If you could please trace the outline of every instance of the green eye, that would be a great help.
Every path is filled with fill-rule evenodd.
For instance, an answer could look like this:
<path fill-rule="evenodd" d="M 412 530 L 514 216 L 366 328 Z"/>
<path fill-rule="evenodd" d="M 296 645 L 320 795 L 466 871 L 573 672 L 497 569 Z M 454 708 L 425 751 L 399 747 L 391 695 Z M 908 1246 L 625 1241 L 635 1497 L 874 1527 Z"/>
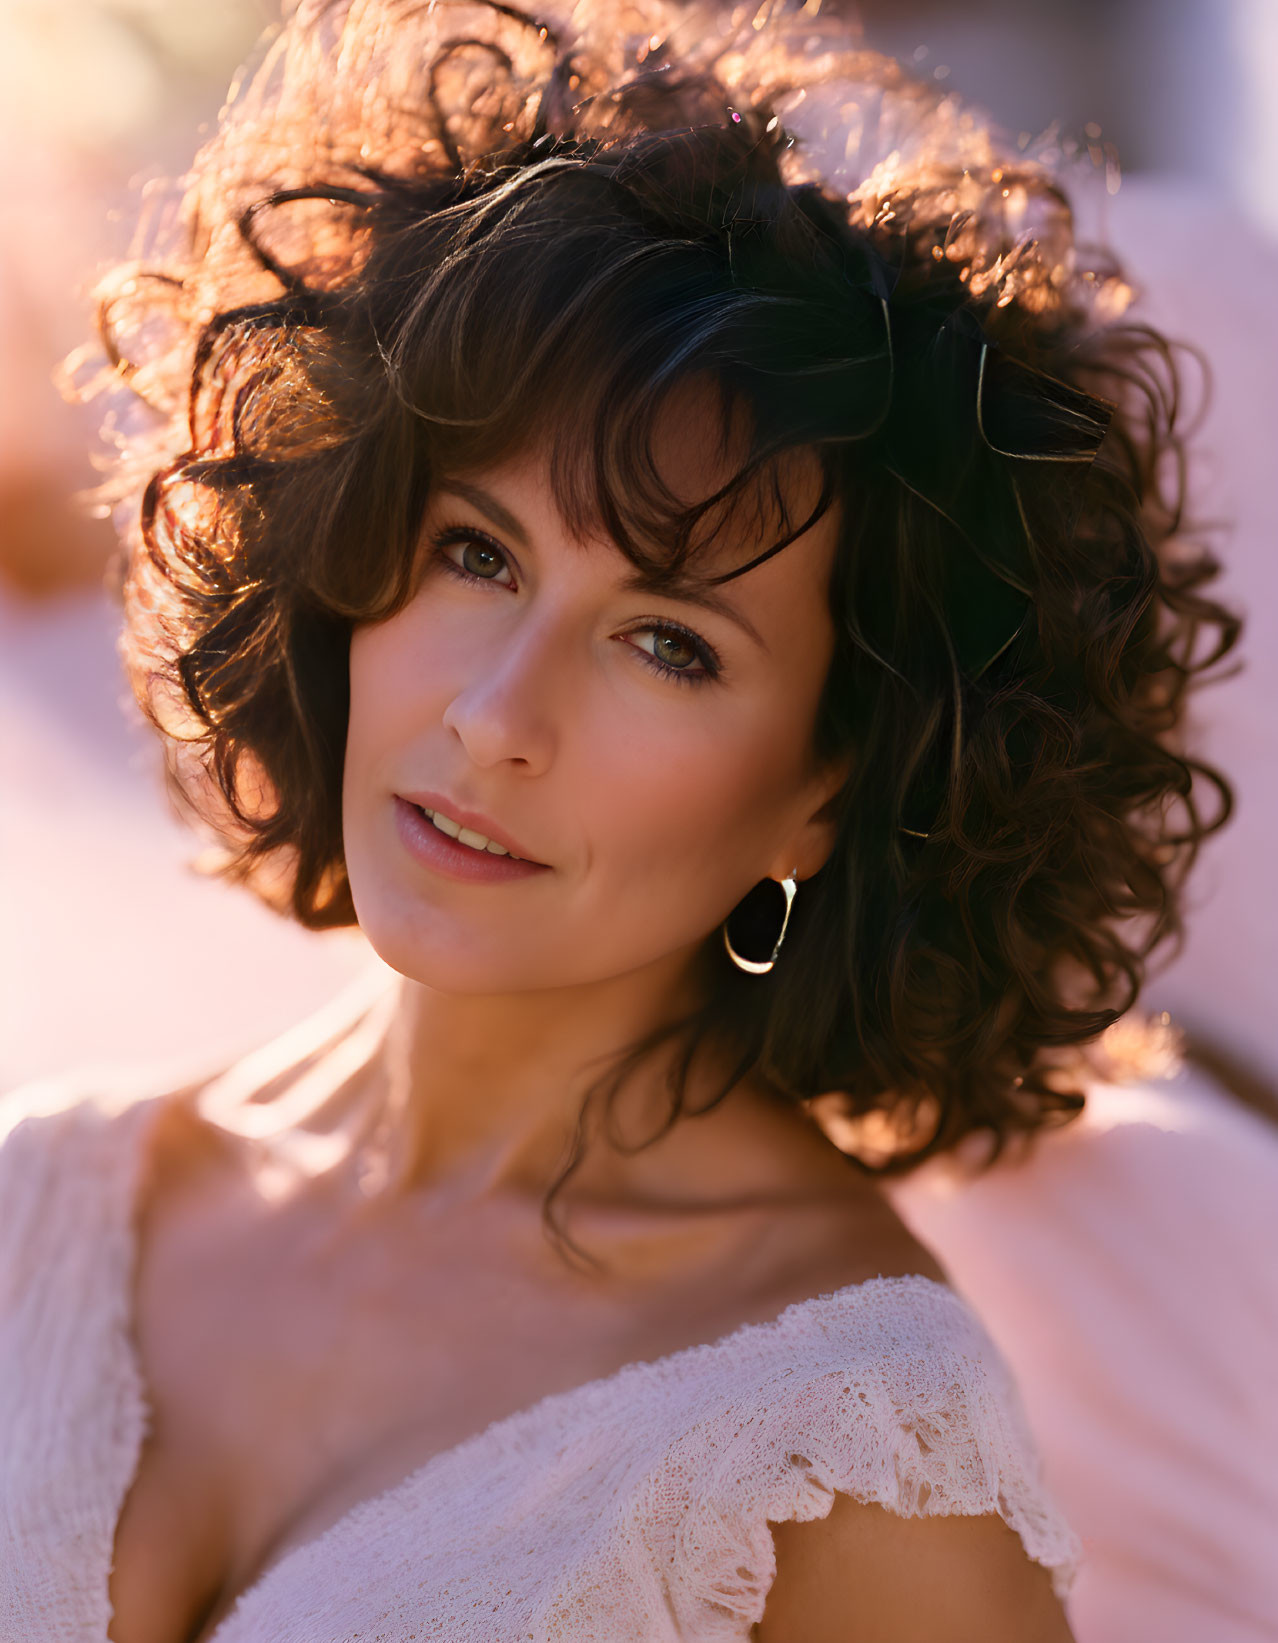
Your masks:
<path fill-rule="evenodd" d="M 484 579 L 491 579 L 498 575 L 504 567 L 504 559 L 498 551 L 484 543 L 472 540 L 465 544 L 461 557 L 462 567 L 471 574 Z"/>
<path fill-rule="evenodd" d="M 677 670 L 683 670 L 693 667 L 699 660 L 694 647 L 675 630 L 661 630 L 654 633 L 653 638 L 652 654 L 664 664 Z"/>
<path fill-rule="evenodd" d="M 512 569 L 505 552 L 499 544 L 470 528 L 458 526 L 444 530 L 436 539 L 435 551 L 439 560 L 453 573 L 465 581 L 488 581 L 504 587 L 514 587 Z"/>
<path fill-rule="evenodd" d="M 646 658 L 649 667 L 666 678 L 683 683 L 699 684 L 719 676 L 720 666 L 717 656 L 705 642 L 689 631 L 664 623 L 631 630 L 626 640 Z"/>

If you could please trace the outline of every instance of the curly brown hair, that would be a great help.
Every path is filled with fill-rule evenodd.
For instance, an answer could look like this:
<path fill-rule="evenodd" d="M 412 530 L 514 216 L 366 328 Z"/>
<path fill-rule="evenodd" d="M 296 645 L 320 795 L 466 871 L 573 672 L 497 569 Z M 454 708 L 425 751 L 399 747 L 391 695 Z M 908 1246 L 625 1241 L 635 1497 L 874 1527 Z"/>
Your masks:
<path fill-rule="evenodd" d="M 1091 1040 L 1135 1001 L 1150 950 L 1179 930 L 1178 892 L 1201 840 L 1228 816 L 1229 786 L 1176 742 L 1187 687 L 1235 644 L 1238 620 L 1201 591 L 1217 566 L 1185 524 L 1180 382 L 1173 345 L 1128 317 L 1121 269 L 1076 244 L 1070 205 L 1051 153 L 1005 145 L 957 102 L 797 11 L 742 26 L 602 3 L 580 10 L 572 37 L 506 3 L 304 0 L 238 88 L 156 247 L 107 282 L 100 314 L 112 375 L 150 408 L 116 439 L 136 504 L 121 572 L 127 664 L 138 700 L 166 735 L 172 792 L 222 840 L 217 869 L 314 929 L 355 922 L 339 821 L 351 630 L 394 614 L 412 594 L 417 527 L 437 476 L 544 443 L 564 514 L 594 521 L 650 576 L 689 575 L 706 520 L 769 489 L 786 451 L 813 451 L 841 523 L 831 600 L 838 638 L 815 733 L 821 751 L 855 750 L 832 858 L 797 902 L 783 961 L 762 989 L 719 956 L 705 1007 L 631 1051 L 609 1089 L 670 1031 L 685 1034 L 669 1122 L 678 1117 L 695 1049 L 712 1040 L 787 1101 L 836 1093 L 846 1115 L 905 1114 L 924 1138 L 874 1167 L 899 1173 L 979 1130 L 994 1143 L 1069 1120 L 1085 1099 L 1061 1074 L 1062 1052 Z M 717 384 L 727 418 L 745 410 L 750 449 L 732 484 L 689 509 L 667 493 L 653 459 L 653 428 L 668 393 L 693 377 Z M 813 521 L 788 518 L 776 553 Z"/>

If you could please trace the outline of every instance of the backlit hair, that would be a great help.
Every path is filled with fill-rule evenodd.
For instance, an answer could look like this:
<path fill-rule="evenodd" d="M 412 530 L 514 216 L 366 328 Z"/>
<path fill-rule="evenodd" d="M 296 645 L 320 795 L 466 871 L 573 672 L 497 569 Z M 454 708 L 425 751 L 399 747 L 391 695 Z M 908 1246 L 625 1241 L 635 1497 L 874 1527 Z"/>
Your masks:
<path fill-rule="evenodd" d="M 544 444 L 565 517 L 596 524 L 653 576 L 696 573 L 705 524 L 770 494 L 786 451 L 814 452 L 841 529 L 830 596 L 838 640 L 814 735 L 822 753 L 853 752 L 832 859 L 800 893 L 781 961 L 764 983 L 737 973 L 712 934 L 710 1001 L 682 1024 L 684 1067 L 710 1041 L 790 1102 L 835 1092 L 845 1114 L 900 1117 L 915 1141 L 875 1167 L 898 1173 L 980 1130 L 994 1143 L 1068 1120 L 1084 1100 L 1060 1073 L 1062 1052 L 1091 1040 L 1134 1002 L 1150 950 L 1179 930 L 1179 888 L 1202 838 L 1228 814 L 1229 787 L 1176 739 L 1187 686 L 1235 643 L 1237 621 L 1203 592 L 1215 564 L 1185 525 L 1179 370 L 1171 344 L 1131 316 L 1121 268 L 1080 246 L 1054 155 L 1005 143 L 955 98 L 856 45 L 808 6 L 697 14 L 595 2 L 556 22 L 509 5 L 303 0 L 246 75 L 145 254 L 103 287 L 101 316 L 112 378 L 146 407 L 117 417 L 120 490 L 136 497 L 121 565 L 126 660 L 137 696 L 167 738 L 172 789 L 222 840 L 219 869 L 313 929 L 354 922 L 339 821 L 352 626 L 390 617 L 412 596 L 414 540 L 435 477 Z M 691 509 L 666 492 L 652 452 L 655 425 L 670 392 L 694 379 L 713 384 L 747 445 L 735 483 Z M 811 520 L 793 518 L 768 548 L 777 552 Z M 656 1038 L 619 1066 L 608 1096 Z"/>

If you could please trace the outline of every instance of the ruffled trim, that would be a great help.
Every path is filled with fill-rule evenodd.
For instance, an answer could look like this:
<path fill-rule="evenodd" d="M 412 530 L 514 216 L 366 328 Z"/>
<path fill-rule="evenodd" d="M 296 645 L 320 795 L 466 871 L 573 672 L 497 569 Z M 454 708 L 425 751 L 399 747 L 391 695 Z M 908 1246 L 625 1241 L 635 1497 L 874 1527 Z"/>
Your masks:
<path fill-rule="evenodd" d="M 1076 1578 L 1083 1547 L 1042 1480 L 1040 1460 L 1012 1374 L 976 1314 L 952 1288 L 918 1276 L 883 1280 L 847 1292 L 836 1307 L 791 1319 L 792 1331 L 777 1331 L 775 1361 L 718 1415 L 699 1423 L 674 1445 L 615 1531 L 625 1542 L 651 1541 L 656 1522 L 666 1526 L 663 1561 L 675 1637 L 710 1643 L 739 1643 L 762 1617 L 777 1568 L 770 1524 L 827 1517 L 839 1492 L 908 1517 L 997 1513 L 1018 1534 L 1029 1557 L 1049 1568 L 1057 1598 L 1065 1599 Z"/>

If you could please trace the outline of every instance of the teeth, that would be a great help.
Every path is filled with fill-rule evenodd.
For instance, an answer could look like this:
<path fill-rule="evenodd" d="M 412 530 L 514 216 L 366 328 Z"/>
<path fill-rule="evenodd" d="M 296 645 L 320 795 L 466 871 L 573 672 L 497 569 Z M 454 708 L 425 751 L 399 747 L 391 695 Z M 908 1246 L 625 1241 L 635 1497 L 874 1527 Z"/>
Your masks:
<path fill-rule="evenodd" d="M 504 856 L 511 854 L 506 848 L 471 829 L 465 828 L 446 815 L 424 809 L 423 812 L 441 832 L 469 847 L 478 850 L 484 850 L 495 855 Z"/>
<path fill-rule="evenodd" d="M 459 824 L 441 813 L 426 812 L 433 823 L 438 829 L 454 839 L 458 838 L 462 830 Z"/>

